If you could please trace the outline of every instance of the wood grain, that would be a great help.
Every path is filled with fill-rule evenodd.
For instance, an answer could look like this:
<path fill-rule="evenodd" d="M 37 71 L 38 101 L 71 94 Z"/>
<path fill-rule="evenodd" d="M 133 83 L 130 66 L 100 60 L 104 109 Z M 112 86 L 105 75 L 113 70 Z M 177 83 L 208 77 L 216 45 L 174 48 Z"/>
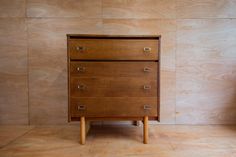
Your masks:
<path fill-rule="evenodd" d="M 148 136 L 149 138 L 148 133 L 149 135 L 148 128 L 148 116 L 144 116 L 143 123 L 143 143 L 146 144 L 148 143 Z"/>
<path fill-rule="evenodd" d="M 175 123 L 175 113 L 178 117 L 176 123 L 199 123 L 203 124 L 214 123 L 235 123 L 234 93 L 235 89 L 234 77 L 235 39 L 235 20 L 229 18 L 235 18 L 235 0 L 172 0 L 168 1 L 142 0 L 118 0 L 112 1 L 106 0 L 90 1 L 82 0 L 78 1 L 74 0 L 65 1 L 61 0 L 0 0 L 1 33 L 0 52 L 1 59 L 0 72 L 1 88 L 0 92 L 1 98 L 1 123 L 12 124 L 25 124 L 27 120 L 27 89 L 26 54 L 27 50 L 25 31 L 27 30 L 23 21 L 28 21 L 29 58 L 30 109 L 31 124 L 57 124 L 66 123 L 67 106 L 66 81 L 66 34 L 80 34 L 141 35 L 161 35 L 162 44 L 161 49 L 161 123 Z M 190 21 L 178 21 L 178 26 L 181 31 L 176 36 L 176 17 L 181 18 L 190 18 Z M 26 18 L 16 19 L 11 17 L 25 17 L 25 10 L 27 10 L 27 16 L 33 18 Z M 176 60 L 178 66 L 177 80 L 175 74 L 175 66 Z M 180 91 L 175 91 L 176 80 Z M 175 110 L 176 96 L 177 94 L 177 114 Z M 178 46 L 178 56 L 174 54 Z M 204 104 L 204 108 L 199 107 L 199 103 Z M 198 18 L 206 19 L 199 22 Z M 213 20 L 216 18 L 227 18 L 223 19 Z M 180 110 L 186 113 L 179 112 Z"/>
<path fill-rule="evenodd" d="M 20 137 L 24 134 L 28 132 L 30 130 L 34 128 L 34 126 L 22 125 L 1 125 L 0 130 L 0 148 L 2 148 L 6 146 L 12 142 L 16 139 Z"/>
<path fill-rule="evenodd" d="M 27 17 L 74 17 L 93 18 L 101 18 L 102 14 L 102 5 L 101 0 L 65 0 L 28 0 L 27 3 Z"/>
<path fill-rule="evenodd" d="M 85 117 L 81 117 L 80 120 L 80 144 L 84 145 L 85 144 L 86 136 L 86 127 L 85 122 L 86 124 L 85 119 Z"/>
<path fill-rule="evenodd" d="M 20 17 L 25 17 L 25 11 L 26 7 L 25 0 L 1 0 L 0 3 L 0 17 L 3 18 Z"/>
<path fill-rule="evenodd" d="M 144 35 L 142 34 L 149 35 L 161 35 L 161 53 L 160 60 L 161 58 L 160 73 L 161 80 L 160 91 L 161 95 L 160 100 L 161 101 L 160 118 L 162 116 L 161 123 L 169 123 L 167 124 L 175 123 L 175 106 L 176 98 L 175 100 L 176 95 L 175 90 L 175 61 L 176 39 L 176 20 L 163 20 L 139 19 L 104 19 L 103 21 L 104 33 L 107 34 L 117 35 L 121 34 L 130 35 Z"/>
<path fill-rule="evenodd" d="M 15 19 L 2 18 L 0 21 L 0 71 L 0 124 L 28 124 L 28 87 L 27 80 L 28 76 L 27 71 L 27 39 L 26 24 L 24 18 L 13 18 Z"/>
<path fill-rule="evenodd" d="M 133 0 L 129 1 L 125 0 L 103 0 L 103 18 L 117 18 L 121 19 L 134 18 L 148 18 L 146 19 L 161 18 L 166 19 L 175 18 L 176 12 L 175 0 L 167 0 L 169 1 L 163 0 Z"/>
<path fill-rule="evenodd" d="M 86 20 L 88 19 L 83 20 L 75 18 L 71 18 L 67 19 L 28 19 L 29 45 L 29 86 L 30 117 L 30 124 L 62 124 L 67 122 L 67 41 L 66 34 L 70 33 L 77 34 L 86 33 L 90 32 L 99 34 L 101 32 L 100 30 L 101 20 Z"/>
<path fill-rule="evenodd" d="M 176 30 L 176 20 L 163 20 L 143 19 L 103 19 L 103 34 L 122 35 L 161 35 L 161 53 L 161 61 L 162 59 L 161 65 L 161 69 L 163 70 L 174 71 L 175 69 L 175 48 L 176 44 L 175 40 Z"/>
<path fill-rule="evenodd" d="M 159 71 L 158 65 L 157 62 L 146 62 L 148 61 L 140 62 L 120 62 L 122 61 L 116 62 L 101 62 L 75 61 L 71 61 L 70 64 L 70 70 L 71 76 L 82 77 L 138 77 L 136 78 L 142 77 L 146 79 L 156 79 L 156 75 L 154 75 L 155 73 Z"/>
<path fill-rule="evenodd" d="M 151 116 L 157 116 L 157 110 L 155 110 L 157 107 L 157 102 L 158 98 L 156 97 L 125 97 L 83 97 L 77 98 L 73 97 L 72 99 L 71 97 L 71 106 L 70 110 L 71 114 L 71 117 L 78 117 L 82 116 L 89 117 L 124 117 L 124 119 L 128 117 L 135 117 L 148 115 Z M 84 110 L 78 110 L 78 106 L 80 106 L 80 105 L 84 106 Z M 146 105 L 152 109 L 150 109 L 144 110 L 144 105 Z"/>
<path fill-rule="evenodd" d="M 192 157 L 235 157 L 236 142 L 235 138 L 236 126 L 218 125 L 207 125 L 203 126 L 193 125 L 190 126 L 186 125 L 152 125 L 149 129 L 149 144 L 143 146 L 142 139 L 142 128 L 138 128 L 133 126 L 121 125 L 104 125 L 94 126 L 91 128 L 86 140 L 86 145 L 81 146 L 78 142 L 80 128 L 78 124 L 75 125 L 41 126 L 36 127 L 27 134 L 21 134 L 21 138 L 15 139 L 15 142 L 0 149 L 0 154 L 5 157 L 25 156 L 44 157 L 50 157 L 54 156 L 59 157 L 63 157 L 67 156 L 74 157 L 78 157 L 78 153 L 81 157 L 92 156 L 108 156 L 116 157 L 121 156 L 125 157 L 129 156 L 148 157 L 155 157 L 158 153 L 162 157 L 174 157 L 178 156 L 185 157 L 191 156 Z M 11 129 L 7 129 L 9 134 L 9 135 L 19 127 L 12 127 Z M 8 126 L 1 126 L 1 128 L 5 128 Z"/>
<path fill-rule="evenodd" d="M 176 75 L 175 71 L 170 71 L 164 70 L 161 72 L 160 79 L 160 118 L 160 122 L 166 124 L 164 123 L 170 124 L 174 124 L 176 123 L 175 119 L 176 115 L 175 111 L 176 109 Z"/>
<path fill-rule="evenodd" d="M 130 125 L 104 125 L 92 126 L 86 139 L 86 145 L 81 146 L 79 143 L 79 134 L 80 128 L 78 124 L 73 125 L 63 125 L 41 126 L 36 127 L 26 134 L 21 133 L 21 138 L 17 138 L 14 142 L 0 149 L 1 156 L 6 157 L 23 157 L 27 156 L 42 157 L 78 157 L 78 154 L 83 157 L 91 156 L 114 157 L 122 156 L 123 157 L 133 156 L 144 157 L 157 157 L 157 153 L 161 157 L 174 157 L 178 156 L 183 157 L 234 157 L 236 152 L 236 138 L 235 134 L 236 130 L 236 126 L 231 125 L 190 125 L 150 125 L 149 130 L 149 144 L 145 145 L 142 142 L 142 127 L 138 128 Z M 10 136 L 12 132 L 18 129 L 16 126 L 5 130 L 8 130 L 8 136 Z M 1 126 L 1 128 L 5 128 L 8 126 Z M 4 141 L 0 140 L 0 145 Z M 23 126 L 27 128 L 29 126 Z"/>
<path fill-rule="evenodd" d="M 178 41 L 177 58 L 177 103 L 176 107 L 177 115 L 176 119 L 177 123 L 206 124 L 226 124 L 235 123 L 236 119 L 236 98 L 235 100 L 236 92 L 235 88 L 236 82 L 236 53 L 235 55 L 236 40 L 235 36 L 236 32 L 236 20 L 221 19 L 221 20 L 213 19 L 215 20 L 178 20 L 178 34 L 177 43 Z"/>
<path fill-rule="evenodd" d="M 157 78 L 153 79 L 140 78 L 134 77 L 101 77 L 97 78 L 95 77 L 87 78 L 71 77 L 70 80 L 70 92 L 71 96 L 78 97 L 140 97 L 153 97 L 157 96 L 158 87 L 157 84 Z M 144 89 L 144 86 L 146 86 L 150 89 Z M 154 73 L 152 74 L 158 76 L 156 75 L 158 74 Z"/>
<path fill-rule="evenodd" d="M 150 39 L 141 39 L 137 40 L 133 39 L 109 39 L 111 40 L 103 39 L 70 39 L 69 42 L 69 49 L 70 59 L 91 60 L 158 60 L 158 40 Z M 145 53 L 144 48 L 151 48 L 150 52 L 146 52 Z M 80 47 L 85 50 L 79 50 L 76 48 Z"/>
<path fill-rule="evenodd" d="M 235 11 L 236 5 L 236 1 L 234 0 L 177 0 L 177 18 L 236 18 L 236 9 Z"/>

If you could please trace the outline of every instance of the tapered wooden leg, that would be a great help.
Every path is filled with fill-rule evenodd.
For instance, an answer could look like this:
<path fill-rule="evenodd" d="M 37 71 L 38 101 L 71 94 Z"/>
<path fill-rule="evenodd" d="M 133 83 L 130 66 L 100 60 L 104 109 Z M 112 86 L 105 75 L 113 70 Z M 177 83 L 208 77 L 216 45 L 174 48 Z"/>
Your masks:
<path fill-rule="evenodd" d="M 85 121 L 85 117 L 81 117 L 80 120 L 80 142 L 83 146 L 85 143 L 86 134 Z"/>
<path fill-rule="evenodd" d="M 143 143 L 146 144 L 148 143 L 148 116 L 144 116 L 143 123 Z"/>
<path fill-rule="evenodd" d="M 133 125 L 138 126 L 140 126 L 140 121 L 133 121 Z"/>
<path fill-rule="evenodd" d="M 89 131 L 91 126 L 90 125 L 90 121 L 86 121 L 86 137 Z"/>

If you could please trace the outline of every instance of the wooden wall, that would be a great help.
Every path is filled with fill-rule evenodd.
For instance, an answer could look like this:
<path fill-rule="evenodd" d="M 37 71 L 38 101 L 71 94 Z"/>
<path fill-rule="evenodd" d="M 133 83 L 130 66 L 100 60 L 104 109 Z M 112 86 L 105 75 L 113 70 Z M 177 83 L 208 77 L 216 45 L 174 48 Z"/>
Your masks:
<path fill-rule="evenodd" d="M 67 124 L 67 96 L 66 35 L 76 33 L 87 34 L 157 34 L 162 35 L 161 60 L 161 123 L 168 124 L 236 124 L 236 0 L 110 0 L 0 0 L 0 124 Z"/>

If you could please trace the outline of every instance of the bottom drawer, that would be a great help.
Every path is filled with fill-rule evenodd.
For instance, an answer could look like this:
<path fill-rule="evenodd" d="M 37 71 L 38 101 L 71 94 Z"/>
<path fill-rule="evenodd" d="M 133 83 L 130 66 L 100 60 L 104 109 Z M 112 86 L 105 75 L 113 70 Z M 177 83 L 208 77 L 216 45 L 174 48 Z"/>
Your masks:
<path fill-rule="evenodd" d="M 71 117 L 78 117 L 82 116 L 89 117 L 129 117 L 148 116 L 157 116 L 157 97 L 126 97 L 119 98 L 121 97 L 116 97 L 90 98 L 83 97 L 81 98 L 71 98 L 70 103 L 70 113 Z"/>

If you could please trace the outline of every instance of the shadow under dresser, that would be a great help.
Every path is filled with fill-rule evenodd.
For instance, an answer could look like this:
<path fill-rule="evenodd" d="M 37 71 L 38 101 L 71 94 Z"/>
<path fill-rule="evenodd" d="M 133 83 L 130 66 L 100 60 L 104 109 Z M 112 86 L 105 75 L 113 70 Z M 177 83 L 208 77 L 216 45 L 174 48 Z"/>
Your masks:
<path fill-rule="evenodd" d="M 122 120 L 143 121 L 143 142 L 148 143 L 148 120 L 159 120 L 160 105 L 159 96 L 160 82 L 159 84 L 160 48 L 160 36 L 140 35 L 142 36 L 124 36 L 102 35 L 85 35 L 67 34 L 68 54 L 68 117 L 69 121 L 80 121 L 80 143 L 85 144 L 86 131 L 89 121 L 104 120 Z"/>

